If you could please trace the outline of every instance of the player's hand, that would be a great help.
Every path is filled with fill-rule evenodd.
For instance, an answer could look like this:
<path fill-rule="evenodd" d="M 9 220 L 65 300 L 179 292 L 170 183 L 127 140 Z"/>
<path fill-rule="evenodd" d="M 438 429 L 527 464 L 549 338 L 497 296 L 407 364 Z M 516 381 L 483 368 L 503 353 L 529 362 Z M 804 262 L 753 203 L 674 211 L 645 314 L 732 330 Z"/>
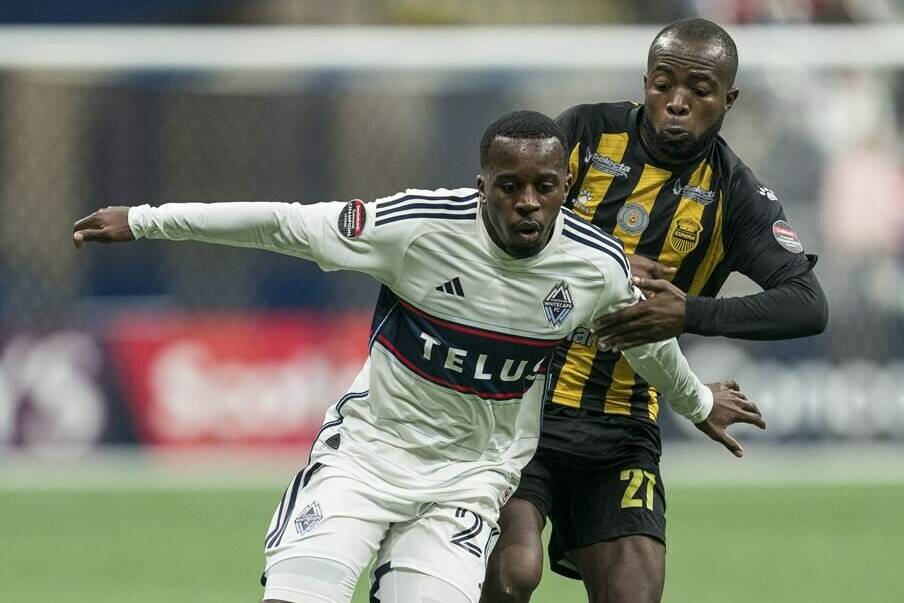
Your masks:
<path fill-rule="evenodd" d="M 118 206 L 103 208 L 75 222 L 73 232 L 73 242 L 78 249 L 84 241 L 91 241 L 101 243 L 109 243 L 131 241 L 135 238 L 128 225 L 128 215 L 129 207 Z"/>
<path fill-rule="evenodd" d="M 739 423 L 746 423 L 754 425 L 763 430 L 767 429 L 766 424 L 757 406 L 746 398 L 735 381 L 731 380 L 707 385 L 714 394 L 714 405 L 708 417 L 703 421 L 696 424 L 697 428 L 713 440 L 720 443 L 740 459 L 744 453 L 743 447 L 726 430 L 729 426 Z"/>
<path fill-rule="evenodd" d="M 685 330 L 686 294 L 666 280 L 634 277 L 634 283 L 646 293 L 647 299 L 619 311 L 602 316 L 594 321 L 593 331 L 599 337 L 598 346 L 603 351 L 620 351 L 648 343 L 665 340 L 679 335 Z"/>
<path fill-rule="evenodd" d="M 676 273 L 676 268 L 667 266 L 661 263 L 643 256 L 633 254 L 627 256 L 631 269 L 632 275 L 646 279 L 667 279 Z"/>

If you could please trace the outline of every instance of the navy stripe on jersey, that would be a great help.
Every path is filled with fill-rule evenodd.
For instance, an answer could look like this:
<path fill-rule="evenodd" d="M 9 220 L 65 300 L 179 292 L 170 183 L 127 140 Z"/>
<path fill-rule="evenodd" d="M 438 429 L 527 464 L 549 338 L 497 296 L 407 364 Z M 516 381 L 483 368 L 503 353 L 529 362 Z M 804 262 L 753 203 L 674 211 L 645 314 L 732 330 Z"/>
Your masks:
<path fill-rule="evenodd" d="M 399 299 L 388 287 L 381 285 L 371 325 L 371 331 L 368 344 L 368 350 L 372 349 L 375 340 L 390 316 L 398 307 Z"/>
<path fill-rule="evenodd" d="M 622 241 L 616 237 L 596 226 L 578 218 L 574 212 L 564 207 L 562 211 L 567 225 L 593 238 L 598 239 L 602 242 L 615 245 L 620 251 L 624 249 Z"/>
<path fill-rule="evenodd" d="M 479 204 L 475 201 L 471 203 L 456 204 L 428 202 L 412 203 L 406 205 L 402 205 L 385 209 L 378 209 L 375 216 L 378 220 L 383 217 L 389 215 L 410 210 L 421 209 L 425 209 L 441 211 L 445 210 L 452 211 L 463 211 L 473 209 Z"/>
<path fill-rule="evenodd" d="M 393 355 L 408 370 L 422 379 L 445 388 L 491 400 L 510 400 L 522 397 L 533 385 L 539 373 L 546 370 L 551 355 L 562 340 L 551 340 L 525 337 L 463 325 L 432 316 L 397 297 L 398 307 L 388 314 L 375 338 L 376 343 Z M 387 306 L 394 295 L 387 287 L 380 297 L 381 303 Z"/>
<path fill-rule="evenodd" d="M 408 201 L 416 200 L 423 201 L 465 202 L 473 200 L 477 198 L 479 193 L 475 192 L 471 194 L 459 196 L 440 195 L 434 196 L 419 194 L 412 194 L 377 203 L 377 209 L 380 210 Z"/>
<path fill-rule="evenodd" d="M 626 277 L 629 273 L 628 262 L 623 252 L 615 252 L 609 247 L 604 247 L 601 243 L 587 239 L 571 230 L 563 229 L 562 236 L 583 244 L 602 252 L 613 258 L 623 271 Z"/>
<path fill-rule="evenodd" d="M 326 429 L 336 426 L 342 423 L 344 419 L 341 413 L 342 407 L 350 400 L 364 398 L 369 394 L 369 390 L 362 392 L 349 392 L 336 404 L 336 412 L 340 418 L 324 423 L 321 427 L 314 439 L 315 444 Z"/>
<path fill-rule="evenodd" d="M 403 220 L 417 218 L 427 218 L 453 220 L 475 220 L 477 215 L 473 210 L 468 212 L 459 214 L 446 212 L 436 213 L 424 213 L 402 214 L 387 218 L 380 219 L 375 221 L 375 226 L 379 226 Z M 476 203 L 472 205 L 476 207 Z"/>

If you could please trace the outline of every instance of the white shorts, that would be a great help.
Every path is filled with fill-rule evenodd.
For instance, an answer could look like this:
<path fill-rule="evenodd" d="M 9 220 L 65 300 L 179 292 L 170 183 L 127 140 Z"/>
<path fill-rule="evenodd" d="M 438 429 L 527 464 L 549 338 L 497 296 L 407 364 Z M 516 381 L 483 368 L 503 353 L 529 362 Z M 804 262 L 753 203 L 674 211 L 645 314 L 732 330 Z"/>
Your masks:
<path fill-rule="evenodd" d="M 480 514 L 481 505 L 472 500 L 459 500 L 452 502 L 419 502 L 415 493 L 387 484 L 375 476 L 369 484 L 336 467 L 315 463 L 298 474 L 287 490 L 270 524 L 265 544 L 266 560 L 265 576 L 273 565 L 285 560 L 300 557 L 325 559 L 341 564 L 357 579 L 375 556 L 371 593 L 378 593 L 380 576 L 392 569 L 403 569 L 427 574 L 450 584 L 463 593 L 468 600 L 477 603 L 485 573 L 487 559 L 499 534 L 496 517 L 485 517 Z"/>

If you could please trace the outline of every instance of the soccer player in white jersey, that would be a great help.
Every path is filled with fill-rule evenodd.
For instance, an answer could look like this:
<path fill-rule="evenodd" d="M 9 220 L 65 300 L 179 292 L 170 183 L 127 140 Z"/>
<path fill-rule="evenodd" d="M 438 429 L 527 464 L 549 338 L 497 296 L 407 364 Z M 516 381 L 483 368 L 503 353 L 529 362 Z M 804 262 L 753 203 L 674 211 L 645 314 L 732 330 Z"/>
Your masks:
<path fill-rule="evenodd" d="M 357 579 L 376 554 L 370 600 L 385 603 L 477 603 L 486 559 L 496 539 L 499 510 L 518 483 L 519 473 L 536 449 L 548 363 L 554 348 L 576 328 L 639 299 L 619 241 L 560 209 L 570 183 L 563 131 L 552 120 L 536 112 L 517 112 L 498 119 L 483 135 L 477 189 L 412 190 L 370 203 L 189 203 L 102 209 L 74 224 L 74 241 L 116 242 L 144 238 L 200 241 L 266 249 L 313 260 L 324 270 L 350 269 L 368 273 L 383 284 L 371 328 L 369 358 L 345 395 L 328 412 L 307 465 L 289 485 L 270 523 L 266 538 L 265 600 L 305 603 L 350 601 Z M 712 421 L 720 428 L 745 419 L 738 392 L 712 390 L 696 379 L 673 339 L 624 351 L 635 370 L 664 392 L 676 410 L 693 422 Z"/>

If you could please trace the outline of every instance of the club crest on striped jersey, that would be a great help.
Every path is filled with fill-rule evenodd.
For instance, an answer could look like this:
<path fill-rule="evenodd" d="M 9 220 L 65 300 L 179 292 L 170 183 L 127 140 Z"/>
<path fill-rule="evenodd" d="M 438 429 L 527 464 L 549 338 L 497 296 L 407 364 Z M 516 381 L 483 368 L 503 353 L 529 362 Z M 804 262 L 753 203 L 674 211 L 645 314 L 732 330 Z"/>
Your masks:
<path fill-rule="evenodd" d="M 625 204 L 619 211 L 617 215 L 617 221 L 619 225 L 626 234 L 634 235 L 643 232 L 647 227 L 649 223 L 649 215 L 645 209 L 639 204 Z"/>
<path fill-rule="evenodd" d="M 560 325 L 570 313 L 574 307 L 571 294 L 566 283 L 563 281 L 554 286 L 544 300 L 543 304 L 547 320 L 552 326 L 556 327 Z"/>
<path fill-rule="evenodd" d="M 700 233 L 703 227 L 699 221 L 691 217 L 684 217 L 677 220 L 673 229 L 669 236 L 669 242 L 671 247 L 677 252 L 683 254 L 687 254 L 697 247 L 700 239 Z"/>
<path fill-rule="evenodd" d="M 295 521 L 296 529 L 300 535 L 304 535 L 308 533 L 322 521 L 323 517 L 320 506 L 318 502 L 313 502 L 304 509 Z"/>
<path fill-rule="evenodd" d="M 363 202 L 359 198 L 348 202 L 339 214 L 338 223 L 338 228 L 341 234 L 348 238 L 355 238 L 361 235 L 364 229 L 366 222 L 366 210 Z"/>

